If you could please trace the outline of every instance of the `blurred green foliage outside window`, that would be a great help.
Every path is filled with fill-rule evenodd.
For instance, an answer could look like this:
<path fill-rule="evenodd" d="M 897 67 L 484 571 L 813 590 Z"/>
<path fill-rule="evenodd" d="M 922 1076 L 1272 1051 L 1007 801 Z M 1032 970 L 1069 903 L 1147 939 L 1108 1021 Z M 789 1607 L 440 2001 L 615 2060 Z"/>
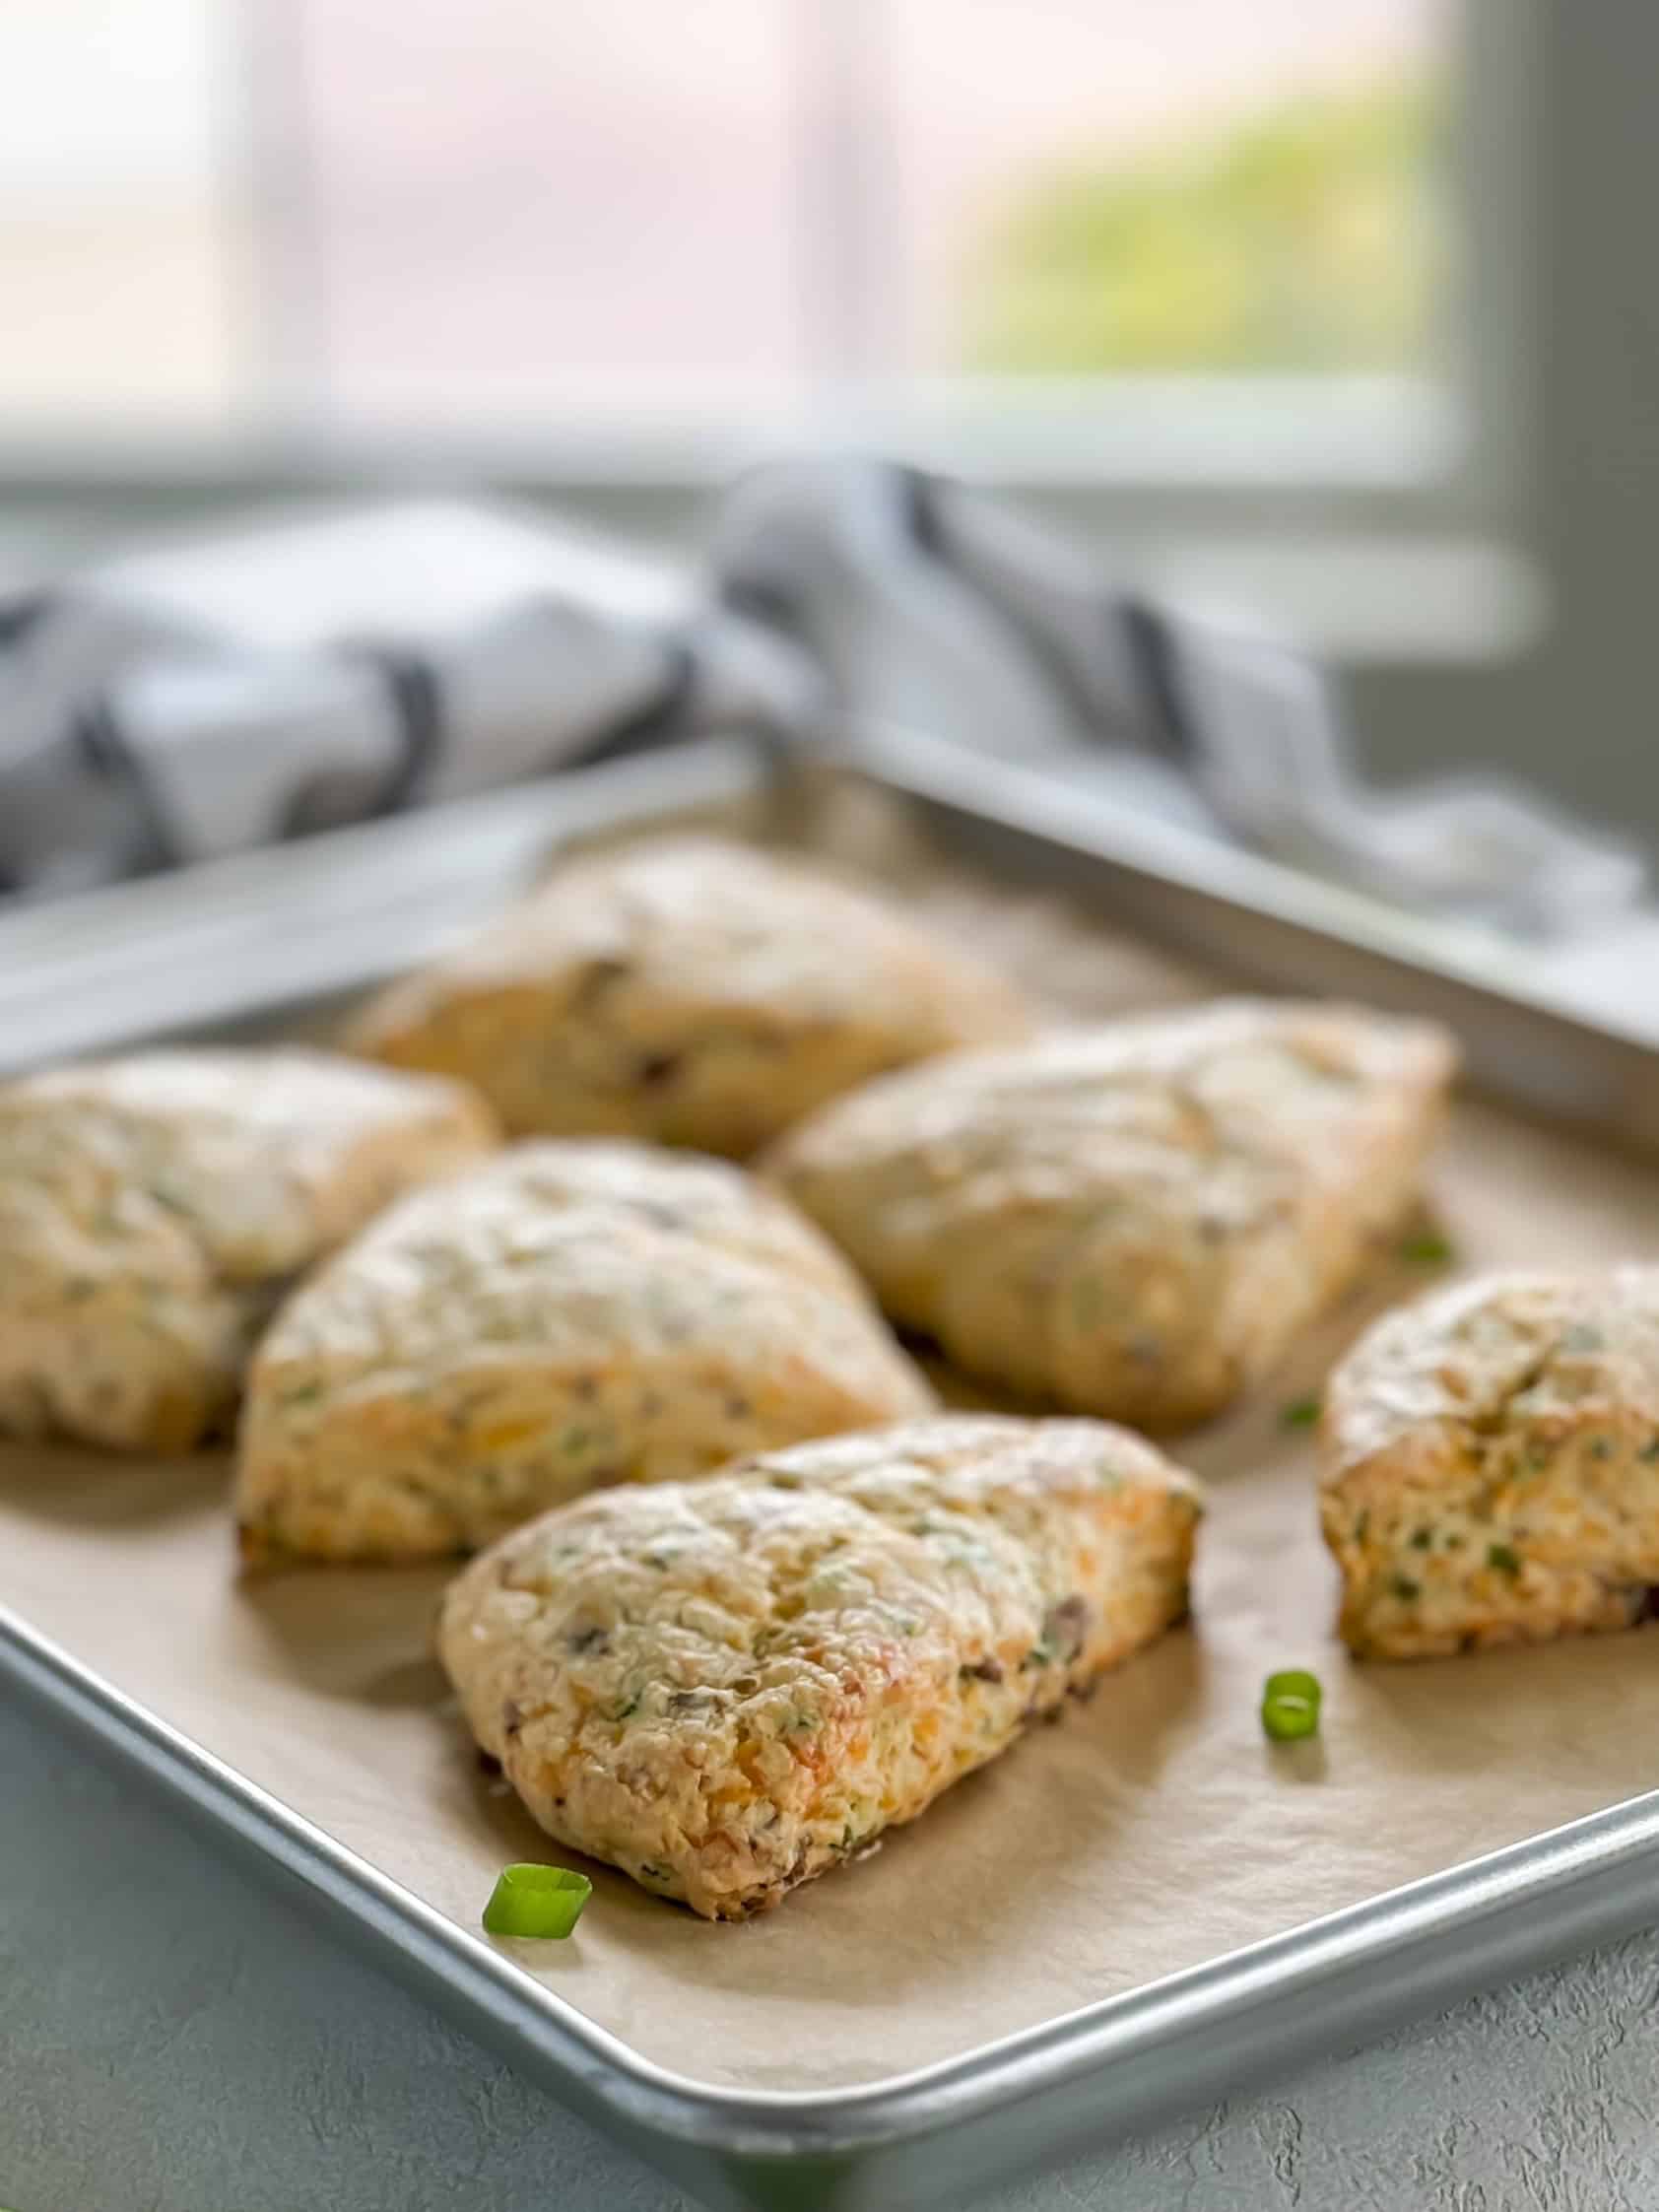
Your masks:
<path fill-rule="evenodd" d="M 1208 138 L 1095 166 L 1080 160 L 1027 186 L 982 241 L 965 274 L 965 365 L 982 373 L 1089 375 L 1104 372 L 1387 371 L 1422 369 L 1438 352 L 1434 322 L 1444 288 L 1443 88 L 1427 79 L 1299 98 Z"/>

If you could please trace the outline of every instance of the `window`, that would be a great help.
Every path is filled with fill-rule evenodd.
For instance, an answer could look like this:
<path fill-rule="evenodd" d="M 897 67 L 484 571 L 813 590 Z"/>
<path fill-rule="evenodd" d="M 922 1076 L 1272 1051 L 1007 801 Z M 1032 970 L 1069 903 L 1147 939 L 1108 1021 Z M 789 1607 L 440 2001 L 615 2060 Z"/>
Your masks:
<path fill-rule="evenodd" d="M 1450 250 L 1441 140 L 1455 32 L 1448 0 L 8 0 L 0 24 L 0 426 L 217 428 L 283 418 L 344 434 L 387 425 L 474 434 L 580 423 L 597 438 L 814 420 L 859 405 L 984 421 L 1016 409 L 1071 424 L 1107 394 L 1201 375 L 1256 389 L 1307 378 L 1360 408 L 1431 385 L 1447 357 Z M 1236 445 L 1236 422 L 1220 403 L 1204 419 Z"/>

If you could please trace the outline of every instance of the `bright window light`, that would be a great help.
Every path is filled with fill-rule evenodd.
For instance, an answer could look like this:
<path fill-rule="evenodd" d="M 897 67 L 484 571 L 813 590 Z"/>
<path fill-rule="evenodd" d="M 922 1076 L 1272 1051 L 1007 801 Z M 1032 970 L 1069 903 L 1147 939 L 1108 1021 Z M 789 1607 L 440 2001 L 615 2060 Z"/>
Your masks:
<path fill-rule="evenodd" d="M 1153 379 L 1431 381 L 1445 353 L 1448 247 L 1443 143 L 1455 34 L 1453 0 L 8 0 L 0 13 L 0 432 L 299 421 L 336 433 L 390 423 L 485 434 L 502 425 L 749 420 L 824 408 L 853 389 L 898 403 L 955 391 L 1068 409 Z"/>

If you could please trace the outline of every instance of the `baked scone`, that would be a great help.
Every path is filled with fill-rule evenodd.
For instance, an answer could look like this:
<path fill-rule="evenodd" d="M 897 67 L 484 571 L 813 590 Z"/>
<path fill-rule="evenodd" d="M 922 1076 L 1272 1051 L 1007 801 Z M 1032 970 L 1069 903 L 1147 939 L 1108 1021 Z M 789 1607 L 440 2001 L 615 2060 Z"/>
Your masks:
<path fill-rule="evenodd" d="M 392 1064 L 464 1076 L 482 1091 L 513 1134 L 625 1135 L 742 1158 L 819 1104 L 875 1074 L 953 1047 L 1027 1035 L 1030 1020 L 1011 985 L 891 905 L 798 862 L 708 838 L 678 837 L 567 861 L 543 890 L 440 965 L 397 983 L 360 1018 L 347 1042 Z"/>
<path fill-rule="evenodd" d="M 1458 1284 L 1383 1316 L 1330 1377 L 1321 1424 L 1321 1521 L 1344 1577 L 1340 1633 L 1359 1655 L 1405 1658 L 1630 1625 L 1648 1616 L 1659 1593 L 1659 1266 L 1627 1266 L 1594 1276 L 1508 1273 Z"/>
<path fill-rule="evenodd" d="M 771 1907 L 792 1887 L 866 1849 L 885 1828 L 913 1819 L 951 1782 L 999 1754 L 1027 1723 L 1183 1618 L 1200 1500 L 1195 1484 L 1140 1439 L 1098 1423 L 961 1415 L 864 1433 L 752 1458 L 703 1483 L 597 1494 L 525 1526 L 473 1563 L 449 1589 L 441 1615 L 439 1651 L 480 1746 L 496 1757 L 535 1819 L 555 1837 L 711 1918 L 734 1918 Z"/>
<path fill-rule="evenodd" d="M 404 1189 L 467 1165 L 497 1141 L 489 1110 L 461 1085 L 365 1067 L 352 1060 L 304 1050 L 161 1050 L 31 1076 L 0 1087 L 0 1434 L 23 1439 L 66 1438 L 111 1448 L 175 1452 L 197 1444 L 230 1414 L 253 1340 L 292 1282 Z"/>
<path fill-rule="evenodd" d="M 515 1147 L 470 1175 L 396 1207 L 291 1301 L 261 1346 L 249 1379 L 235 1497 L 245 1555 L 402 1561 L 474 1550 L 531 1515 L 598 1485 L 697 1476 L 743 1452 L 926 1412 L 934 1397 L 837 1253 L 778 1195 L 728 1163 L 598 1140 Z"/>
<path fill-rule="evenodd" d="M 875 1083 L 818 1112 L 772 1151 L 767 1170 L 849 1255 L 894 1318 L 931 1335 L 962 1369 L 1015 1390 L 1145 1426 L 1169 1427 L 1211 1416 L 1272 1367 L 1294 1334 L 1355 1277 L 1368 1246 L 1409 1205 L 1456 1059 L 1451 1041 L 1436 1028 L 1329 1004 L 1237 1000 L 1048 1037 L 1025 1047 L 955 1055 Z"/>

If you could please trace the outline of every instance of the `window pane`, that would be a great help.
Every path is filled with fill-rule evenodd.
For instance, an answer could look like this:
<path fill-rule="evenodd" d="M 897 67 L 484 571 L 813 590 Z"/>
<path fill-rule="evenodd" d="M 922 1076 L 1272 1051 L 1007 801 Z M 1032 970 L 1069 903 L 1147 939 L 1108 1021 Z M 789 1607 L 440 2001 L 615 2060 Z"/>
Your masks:
<path fill-rule="evenodd" d="M 240 245 L 225 152 L 231 134 L 232 24 L 222 0 L 0 0 L 0 417 L 66 421 L 141 417 L 199 419 L 230 407 L 244 386 L 250 363 L 240 313 Z"/>
<path fill-rule="evenodd" d="M 552 413 L 575 396 L 617 405 L 776 386 L 800 371 L 799 290 L 794 269 L 796 191 L 790 149 L 789 9 L 784 0 L 298 0 L 292 15 L 302 40 L 312 217 L 319 267 L 317 351 L 324 398 L 351 411 Z"/>
<path fill-rule="evenodd" d="M 0 0 L 0 429 L 47 421 L 211 425 L 262 401 L 344 423 L 656 422 L 723 413 L 740 425 L 843 380 L 1193 370 L 1418 369 L 1433 361 L 1445 250 L 1436 142 L 1455 0 Z"/>
<path fill-rule="evenodd" d="M 900 359 L 911 369 L 1044 372 L 1385 369 L 1422 367 L 1430 355 L 1443 255 L 1436 122 L 1453 29 L 1446 0 L 881 0 L 888 37 L 886 158 L 892 166 Z"/>

